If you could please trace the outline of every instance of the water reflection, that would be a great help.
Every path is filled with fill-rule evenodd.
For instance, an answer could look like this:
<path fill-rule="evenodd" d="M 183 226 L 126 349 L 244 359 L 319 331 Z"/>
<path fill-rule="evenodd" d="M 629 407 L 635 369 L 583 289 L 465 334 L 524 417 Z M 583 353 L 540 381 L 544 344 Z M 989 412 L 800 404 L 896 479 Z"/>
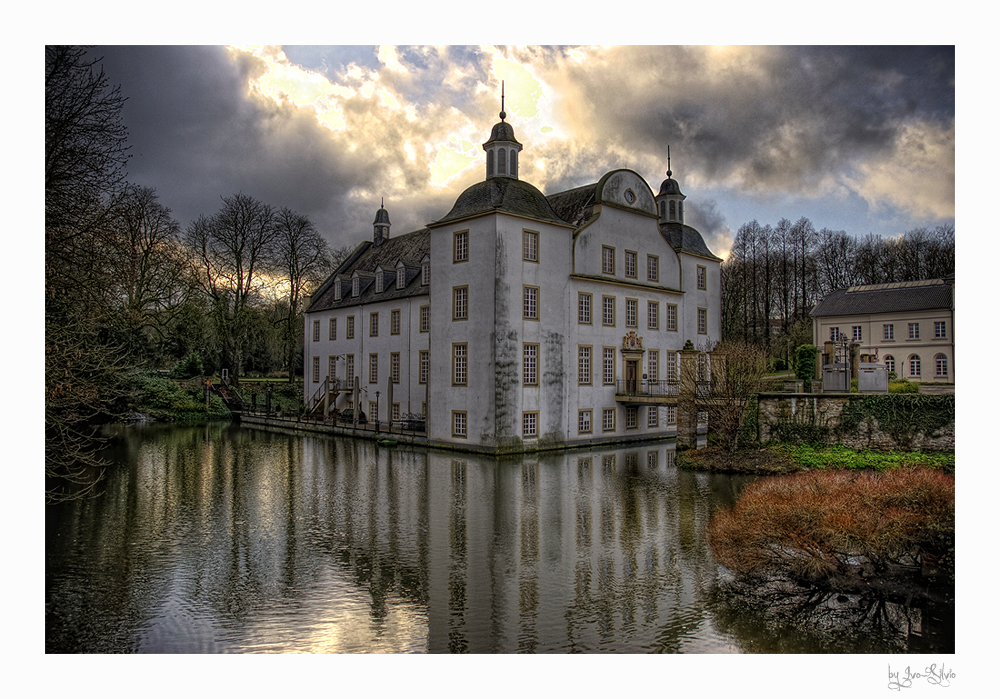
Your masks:
<path fill-rule="evenodd" d="M 216 426 L 180 427 L 122 428 L 113 458 L 123 465 L 109 476 L 104 497 L 47 508 L 46 635 L 49 652 L 592 652 L 597 651 L 738 652 L 754 648 L 728 617 L 718 617 L 711 593 L 719 574 L 703 535 L 711 513 L 732 503 L 747 479 L 677 471 L 672 442 L 637 448 L 549 454 L 523 459 L 498 459 L 398 447 L 387 449 L 365 442 Z"/>

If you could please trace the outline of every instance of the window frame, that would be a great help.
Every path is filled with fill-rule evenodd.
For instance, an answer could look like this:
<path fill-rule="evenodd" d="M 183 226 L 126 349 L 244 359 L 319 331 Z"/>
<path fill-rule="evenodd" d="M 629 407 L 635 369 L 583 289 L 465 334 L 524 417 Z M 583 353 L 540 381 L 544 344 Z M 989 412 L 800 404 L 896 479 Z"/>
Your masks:
<path fill-rule="evenodd" d="M 616 408 L 613 407 L 609 408 L 602 408 L 602 433 L 607 433 L 616 432 Z"/>
<path fill-rule="evenodd" d="M 540 296 L 540 286 L 523 285 L 522 303 L 523 320 L 540 321 L 540 310 L 539 306 Z"/>
<path fill-rule="evenodd" d="M 396 384 L 400 384 L 401 372 L 401 352 L 390 352 L 390 382 Z"/>
<path fill-rule="evenodd" d="M 665 323 L 666 331 L 671 332 L 678 332 L 678 304 L 666 304 L 666 314 Z"/>
<path fill-rule="evenodd" d="M 916 340 L 920 339 L 920 322 L 915 322 L 913 323 L 908 323 L 908 340 Z"/>
<path fill-rule="evenodd" d="M 647 255 L 647 281 L 652 282 L 659 283 L 659 257 L 655 255 Z"/>
<path fill-rule="evenodd" d="M 539 384 L 538 379 L 538 375 L 540 347 L 539 343 L 523 343 L 522 350 L 522 385 L 525 386 L 537 387 Z M 529 371 L 529 359 L 530 361 L 530 374 Z"/>
<path fill-rule="evenodd" d="M 452 343 L 452 370 L 451 375 L 453 387 L 468 387 L 468 342 L 463 343 Z M 463 351 L 459 355 L 459 350 Z"/>
<path fill-rule="evenodd" d="M 469 229 L 458 231 L 453 232 L 453 264 L 463 263 L 469 261 Z"/>
<path fill-rule="evenodd" d="M 589 434 L 593 434 L 593 409 L 582 409 L 578 411 L 578 428 L 577 435 Z M 584 419 L 586 416 L 586 426 L 584 426 Z"/>
<path fill-rule="evenodd" d="M 617 348 L 606 346 L 602 348 L 602 381 L 604 386 L 612 386 L 616 384 L 616 356 Z"/>
<path fill-rule="evenodd" d="M 659 301 L 647 300 L 647 328 L 652 331 L 659 331 Z"/>
<path fill-rule="evenodd" d="M 698 290 L 707 290 L 707 267 L 703 265 L 697 265 L 696 274 L 696 286 Z"/>
<path fill-rule="evenodd" d="M 615 274 L 615 263 L 616 249 L 612 246 L 602 245 L 601 260 L 601 269 L 603 274 L 614 276 Z"/>
<path fill-rule="evenodd" d="M 625 328 L 638 328 L 638 299 L 626 297 L 625 301 L 626 303 Z"/>
<path fill-rule="evenodd" d="M 418 350 L 418 385 L 426 385 L 428 382 L 430 369 L 429 350 Z"/>
<path fill-rule="evenodd" d="M 312 363 L 312 383 L 319 383 L 320 365 L 320 355 L 314 355 Z"/>
<path fill-rule="evenodd" d="M 312 337 L 313 342 L 320 342 L 320 319 L 315 319 L 317 320 L 313 320 Z"/>
<path fill-rule="evenodd" d="M 907 358 L 907 363 L 910 377 L 917 377 L 921 376 L 921 357 L 917 354 L 912 354 Z M 914 368 L 916 368 L 916 372 L 914 372 Z"/>
<path fill-rule="evenodd" d="M 578 292 L 578 324 L 587 325 L 592 325 L 593 323 L 592 319 L 593 295 L 592 293 L 584 292 Z M 586 299 L 586 309 L 584 309 L 584 299 Z M 586 316 L 586 320 L 584 320 L 584 311 Z"/>
<path fill-rule="evenodd" d="M 577 365 L 578 381 L 578 385 L 591 386 L 593 381 L 592 377 L 593 347 L 590 345 L 578 345 L 578 360 Z"/>
<path fill-rule="evenodd" d="M 934 321 L 934 339 L 947 339 L 947 334 L 946 321 Z"/>
<path fill-rule="evenodd" d="M 539 411 L 524 411 L 522 414 L 522 438 L 537 438 L 538 436 Z M 529 432 L 529 422 L 532 428 Z"/>
<path fill-rule="evenodd" d="M 707 318 L 708 308 L 697 308 L 697 334 L 702 335 L 708 334 L 707 329 Z"/>
<path fill-rule="evenodd" d="M 370 337 L 379 337 L 379 312 L 374 311 L 369 314 L 370 325 L 369 332 Z"/>
<path fill-rule="evenodd" d="M 452 287 L 452 321 L 466 321 L 469 317 L 469 286 L 466 285 Z"/>
<path fill-rule="evenodd" d="M 523 261 L 535 263 L 539 263 L 539 232 L 527 229 L 523 229 L 522 234 L 522 257 Z"/>
<path fill-rule="evenodd" d="M 887 372 L 895 372 L 896 368 L 896 361 L 894 355 L 884 355 L 883 362 L 886 368 Z"/>
<path fill-rule="evenodd" d="M 337 317 L 333 317 L 329 319 L 328 335 L 329 341 L 337 341 Z"/>
<path fill-rule="evenodd" d="M 355 355 L 352 353 L 345 356 L 345 370 L 347 374 L 347 387 L 353 390 L 355 383 L 355 378 L 361 379 L 355 376 L 356 372 Z"/>
<path fill-rule="evenodd" d="M 625 250 L 624 255 L 624 277 L 632 279 L 638 279 L 638 252 L 630 250 Z"/>
<path fill-rule="evenodd" d="M 401 309 L 390 309 L 390 335 L 401 335 Z"/>
<path fill-rule="evenodd" d="M 616 296 L 602 295 L 602 327 L 616 327 Z M 610 323 L 608 321 L 610 311 Z"/>
<path fill-rule="evenodd" d="M 934 356 L 935 368 L 935 377 L 948 377 L 948 357 L 943 353 L 939 353 Z"/>
<path fill-rule="evenodd" d="M 894 323 L 889 323 L 887 324 L 883 324 L 883 341 L 894 341 Z"/>
<path fill-rule="evenodd" d="M 633 430 L 638 429 L 638 406 L 634 405 L 625 405 L 625 420 L 624 429 L 629 430 Z"/>
<path fill-rule="evenodd" d="M 852 342 L 862 342 L 862 326 L 858 325 L 856 326 L 852 326 Z"/>
<path fill-rule="evenodd" d="M 378 384 L 378 379 L 379 368 L 378 363 L 378 353 L 369 353 L 369 379 L 368 383 L 373 384 Z"/>
<path fill-rule="evenodd" d="M 647 380 L 650 382 L 654 382 L 658 381 L 659 369 L 659 349 L 647 349 L 646 368 Z"/>
<path fill-rule="evenodd" d="M 467 411 L 459 410 L 451 410 L 452 420 L 452 437 L 455 438 L 468 439 L 468 415 Z"/>
<path fill-rule="evenodd" d="M 424 305 L 419 307 L 419 333 L 428 333 L 430 329 L 430 305 Z"/>
<path fill-rule="evenodd" d="M 654 429 L 659 427 L 659 413 L 657 405 L 649 405 L 647 408 L 647 428 L 652 428 Z"/>

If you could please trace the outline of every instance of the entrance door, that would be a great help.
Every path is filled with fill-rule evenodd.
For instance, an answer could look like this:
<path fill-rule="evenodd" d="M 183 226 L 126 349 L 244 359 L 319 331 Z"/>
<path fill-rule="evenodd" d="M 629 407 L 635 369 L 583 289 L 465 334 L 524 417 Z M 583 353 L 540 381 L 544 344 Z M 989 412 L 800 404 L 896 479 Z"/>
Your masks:
<path fill-rule="evenodd" d="M 637 366 L 638 362 L 635 360 L 626 360 L 625 367 L 625 373 L 626 393 L 635 394 L 637 389 Z"/>

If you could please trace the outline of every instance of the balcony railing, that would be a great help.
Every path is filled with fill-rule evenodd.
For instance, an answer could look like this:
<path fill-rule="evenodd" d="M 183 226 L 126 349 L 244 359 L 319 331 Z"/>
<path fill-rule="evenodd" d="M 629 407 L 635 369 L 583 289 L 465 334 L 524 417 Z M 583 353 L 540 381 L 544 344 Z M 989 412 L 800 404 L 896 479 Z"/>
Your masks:
<path fill-rule="evenodd" d="M 661 381 L 635 380 L 627 380 L 623 379 L 616 382 L 616 395 L 643 396 L 658 396 L 673 397 L 678 396 L 679 388 L 678 382 L 666 380 Z"/>

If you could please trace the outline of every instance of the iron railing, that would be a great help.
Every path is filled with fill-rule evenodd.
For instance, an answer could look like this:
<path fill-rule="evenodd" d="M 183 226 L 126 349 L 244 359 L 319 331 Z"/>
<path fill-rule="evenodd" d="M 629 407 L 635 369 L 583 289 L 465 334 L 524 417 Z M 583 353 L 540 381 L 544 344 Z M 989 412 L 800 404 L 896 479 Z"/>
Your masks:
<path fill-rule="evenodd" d="M 639 396 L 656 396 L 673 397 L 678 395 L 679 391 L 679 384 L 675 381 L 666 380 L 658 381 L 621 379 L 616 381 L 616 394 L 620 395 Z"/>

